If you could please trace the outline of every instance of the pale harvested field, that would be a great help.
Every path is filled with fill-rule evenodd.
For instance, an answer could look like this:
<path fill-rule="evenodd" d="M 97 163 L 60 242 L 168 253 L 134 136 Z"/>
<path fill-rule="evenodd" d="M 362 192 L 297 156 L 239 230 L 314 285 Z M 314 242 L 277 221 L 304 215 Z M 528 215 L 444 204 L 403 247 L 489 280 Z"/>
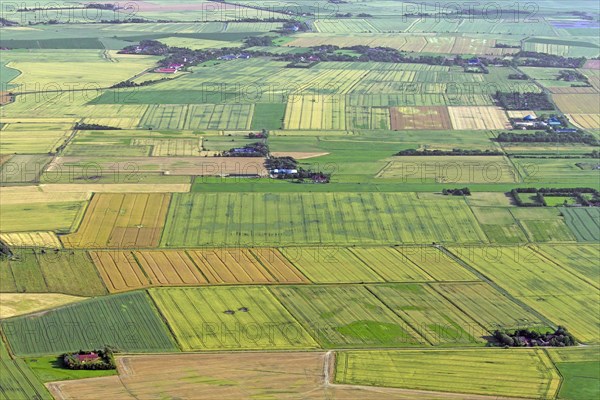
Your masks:
<path fill-rule="evenodd" d="M 600 114 L 600 94 L 553 94 L 552 97 L 557 106 L 563 113 L 570 114 Z"/>
<path fill-rule="evenodd" d="M 448 130 L 452 129 L 450 118 L 447 107 L 435 107 L 394 107 L 390 108 L 391 126 L 391 130 Z"/>
<path fill-rule="evenodd" d="M 600 129 L 600 114 L 567 114 L 567 116 L 572 123 L 582 129 Z"/>
<path fill-rule="evenodd" d="M 89 253 L 91 258 L 98 270 L 107 287 L 111 293 L 133 290 L 149 286 L 148 280 L 130 252 L 124 251 L 118 251 L 90 251 Z"/>
<path fill-rule="evenodd" d="M 0 239 L 8 245 L 15 247 L 37 247 L 58 248 L 62 248 L 62 244 L 54 232 L 48 231 L 41 231 L 37 232 L 6 233 L 0 233 Z"/>
<path fill-rule="evenodd" d="M 271 155 L 275 157 L 291 157 L 297 160 L 307 159 L 319 157 L 329 155 L 327 154 L 331 154 L 327 152 L 272 152 Z"/>
<path fill-rule="evenodd" d="M 598 93 L 596 89 L 593 87 L 552 87 L 548 89 L 550 90 L 549 91 L 554 94 L 594 94 Z"/>
<path fill-rule="evenodd" d="M 83 297 L 73 296 L 61 294 L 49 293 L 0 293 L 0 318 L 5 318 L 53 308 L 86 299 Z"/>
<path fill-rule="evenodd" d="M 149 277 L 152 284 L 158 286 L 191 285 L 208 284 L 207 280 L 184 251 L 139 251 L 134 253 L 136 258 L 146 273 Z"/>
<path fill-rule="evenodd" d="M 308 282 L 306 278 L 282 256 L 278 250 L 253 250 L 241 249 L 222 249 L 189 251 L 191 258 L 211 284 L 232 284 L 255 283 L 301 283 Z"/>
<path fill-rule="evenodd" d="M 55 398 L 64 400 L 147 399 L 218 399 L 229 400 L 252 399 L 314 399 L 425 400 L 448 399 L 477 400 L 506 400 L 506 398 L 463 394 L 434 392 L 376 387 L 332 384 L 334 358 L 323 352 L 285 353 L 188 354 L 134 356 L 118 357 L 117 362 L 119 375 L 115 376 L 48 383 L 46 385 Z"/>
<path fill-rule="evenodd" d="M 87 201 L 90 197 L 89 193 L 82 192 L 81 190 L 74 192 L 42 192 L 38 186 L 13 186 L 11 187 L 2 187 L 2 194 L 0 197 L 0 205 L 11 205 L 27 203 L 29 204 L 36 203 L 53 203 L 70 202 Z"/>
<path fill-rule="evenodd" d="M 95 194 L 86 211 L 85 215 L 77 232 L 61 237 L 66 247 L 93 248 L 106 248 L 157 247 L 165 221 L 171 194 L 141 194 Z"/>
<path fill-rule="evenodd" d="M 136 167 L 136 172 L 153 173 L 160 173 L 168 175 L 211 176 L 220 176 L 242 174 L 257 174 L 262 176 L 266 176 L 267 172 L 264 166 L 264 158 L 260 157 L 131 157 L 124 159 L 119 158 L 100 162 L 93 158 L 87 157 L 80 157 L 69 156 L 65 157 L 58 157 L 47 170 L 52 171 L 55 165 L 75 166 L 93 163 L 99 167 L 101 171 L 111 171 L 115 164 L 122 165 L 132 165 Z"/>
<path fill-rule="evenodd" d="M 52 193 L 58 192 L 65 193 L 75 192 L 96 193 L 184 193 L 190 191 L 191 184 L 122 184 L 116 183 L 114 184 L 42 184 L 38 186 L 43 192 Z"/>
<path fill-rule="evenodd" d="M 491 106 L 482 106 L 478 107 L 448 107 L 448 109 L 452 123 L 453 129 L 458 130 L 478 130 L 501 129 L 509 129 L 511 126 L 503 109 Z"/>
<path fill-rule="evenodd" d="M 588 60 L 583 67 L 585 69 L 593 69 L 600 70 L 600 60 Z"/>
<path fill-rule="evenodd" d="M 508 109 L 507 114 L 509 118 L 523 118 L 528 115 L 532 115 L 532 116 L 537 118 L 537 115 L 535 111 L 531 110 L 509 110 Z"/>

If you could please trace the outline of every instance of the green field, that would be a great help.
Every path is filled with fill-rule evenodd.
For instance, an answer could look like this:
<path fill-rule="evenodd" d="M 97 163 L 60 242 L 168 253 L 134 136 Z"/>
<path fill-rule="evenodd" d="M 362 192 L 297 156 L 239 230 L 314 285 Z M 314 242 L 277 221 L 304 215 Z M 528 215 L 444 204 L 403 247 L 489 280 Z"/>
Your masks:
<path fill-rule="evenodd" d="M 36 357 L 24 358 L 27 365 L 42 382 L 49 382 L 80 379 L 117 375 L 117 370 L 73 370 L 63 367 L 61 358 L 56 356 L 45 356 L 41 357 Z"/>
<path fill-rule="evenodd" d="M 370 286 L 369 290 L 412 327 L 429 343 L 433 345 L 439 345 L 450 344 L 454 346 L 459 345 L 475 344 L 483 341 L 481 328 L 477 323 L 447 301 L 428 285 L 406 284 L 405 285 L 381 286 Z"/>
<path fill-rule="evenodd" d="M 251 129 L 260 130 L 262 129 L 273 130 L 281 129 L 285 111 L 285 106 L 282 104 L 268 104 L 260 103 L 255 105 L 254 112 L 251 125 Z"/>
<path fill-rule="evenodd" d="M 396 387 L 400 388 L 478 394 L 497 396 L 510 396 L 534 398 L 553 398 L 558 390 L 560 377 L 547 355 L 542 350 L 481 350 L 421 350 L 365 352 L 344 352 L 338 353 L 335 379 L 336 383 Z"/>
<path fill-rule="evenodd" d="M 120 351 L 140 353 L 147 352 L 171 352 L 179 350 L 145 291 L 101 297 L 45 312 L 27 316 L 7 319 L 2 322 L 2 328 L 15 354 L 22 356 L 53 355 L 83 349 L 97 349 L 107 345 Z"/>
<path fill-rule="evenodd" d="M 528 247 L 475 247 L 465 248 L 451 247 L 450 250 L 470 265 L 478 270 L 510 295 L 538 312 L 547 320 L 551 321 L 556 325 L 563 325 L 581 341 L 588 343 L 596 343 L 599 339 L 600 317 L 598 312 L 600 301 L 593 293 L 597 289 L 585 279 L 572 271 L 566 265 L 558 265 L 542 256 Z"/>
<path fill-rule="evenodd" d="M 15 232 L 54 230 L 60 233 L 70 232 L 76 225 L 83 211 L 83 204 L 79 202 L 64 202 L 56 203 L 49 202 L 43 203 L 3 204 L 0 219 L 0 229 L 4 232 Z"/>
<path fill-rule="evenodd" d="M 288 194 L 284 193 L 252 194 L 245 193 L 231 194 L 208 193 L 204 194 L 175 194 L 172 199 L 163 236 L 161 242 L 162 246 L 176 247 L 212 245 L 230 246 L 248 244 L 276 245 L 321 244 L 423 243 L 440 242 L 474 243 L 484 241 L 484 236 L 464 200 L 459 198 L 441 197 L 434 199 L 419 199 L 414 194 L 390 193 Z M 401 209 L 402 213 L 392 212 Z"/>
<path fill-rule="evenodd" d="M 318 247 L 304 247 L 300 248 L 282 248 L 281 250 L 284 255 L 290 261 L 306 276 L 314 283 L 352 283 L 375 282 L 382 282 L 384 279 L 366 265 L 348 249 L 335 247 L 330 248 Z"/>
<path fill-rule="evenodd" d="M 307 286 L 305 287 L 275 287 L 271 289 L 273 293 L 281 302 L 308 331 L 312 333 L 320 344 L 325 348 L 396 347 L 412 346 L 426 343 L 415 330 L 382 303 L 363 286 L 335 286 L 323 287 Z"/>
<path fill-rule="evenodd" d="M 183 350 L 205 350 L 278 349 L 311 348 L 318 346 L 309 334 L 265 287 L 212 288 L 168 289 L 151 289 L 150 293 L 168 323 L 178 342 Z M 234 314 L 225 314 L 226 310 L 231 310 Z M 248 311 L 239 311 L 245 307 Z"/>
<path fill-rule="evenodd" d="M 0 342 L 0 385 L 1 389 L 0 398 L 4 400 L 26 400 L 35 399 L 44 400 L 53 398 L 44 386 L 34 374 L 23 360 L 11 358 L 3 342 Z"/>
<path fill-rule="evenodd" d="M 13 252 L 15 256 L 11 259 L 4 257 L 0 257 L 0 291 L 8 293 L 61 293 L 80 296 L 96 296 L 106 294 L 106 289 L 92 262 L 86 252 L 60 251 L 61 252 L 48 251 L 40 252 L 33 249 L 20 249 Z"/>
<path fill-rule="evenodd" d="M 559 211 L 564 215 L 567 226 L 569 227 L 579 242 L 598 242 L 600 239 L 600 209 L 596 208 L 572 208 L 562 207 Z"/>

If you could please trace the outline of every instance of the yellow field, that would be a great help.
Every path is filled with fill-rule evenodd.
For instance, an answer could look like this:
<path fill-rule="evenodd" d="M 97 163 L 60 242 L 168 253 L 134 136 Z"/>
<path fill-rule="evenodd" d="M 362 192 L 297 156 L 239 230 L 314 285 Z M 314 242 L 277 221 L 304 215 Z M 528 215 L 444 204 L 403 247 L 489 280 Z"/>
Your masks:
<path fill-rule="evenodd" d="M 7 233 L 0 234 L 0 239 L 8 245 L 16 247 L 35 247 L 58 248 L 62 248 L 62 244 L 54 232 L 50 231 L 42 231 L 38 232 Z"/>
<path fill-rule="evenodd" d="M 42 184 L 38 186 L 44 193 L 58 193 L 67 194 L 72 192 L 77 193 L 165 193 L 189 192 L 192 184 L 137 184 L 133 183 L 97 184 L 87 184 Z"/>
<path fill-rule="evenodd" d="M 567 114 L 567 116 L 572 123 L 582 129 L 600 129 L 600 114 Z"/>
<path fill-rule="evenodd" d="M 45 153 L 54 152 L 58 146 L 62 144 L 69 135 L 70 131 L 36 131 L 2 130 L 2 152 L 9 153 L 31 154 L 36 153 Z"/>
<path fill-rule="evenodd" d="M 248 249 L 219 249 L 217 250 L 206 250 L 188 251 L 191 258 L 211 284 L 254 283 L 300 283 L 307 282 L 307 279 L 276 250 L 259 250 L 255 253 Z"/>
<path fill-rule="evenodd" d="M 552 98 L 558 107 L 563 113 L 570 114 L 600 114 L 600 94 L 553 94 Z"/>
<path fill-rule="evenodd" d="M 124 80 L 153 66 L 156 61 L 155 57 L 139 55 L 117 55 L 114 51 L 109 52 L 111 59 L 102 58 L 99 50 L 78 50 L 78 54 L 74 56 L 79 58 L 76 63 L 70 63 L 66 61 L 69 56 L 69 52 L 59 50 L 55 52 L 55 59 L 45 59 L 36 52 L 31 53 L 21 52 L 9 55 L 11 60 L 7 66 L 18 70 L 22 73 L 10 82 L 15 85 L 30 85 L 34 82 L 49 91 L 52 86 L 67 91 L 76 81 L 78 85 L 74 88 L 83 88 L 88 84 L 91 88 L 106 87 Z M 72 66 L 76 64 L 76 69 Z"/>
<path fill-rule="evenodd" d="M 6 318 L 53 308 L 79 301 L 85 300 L 85 297 L 81 297 L 62 294 L 50 293 L 0 293 L 0 318 Z"/>
<path fill-rule="evenodd" d="M 63 237 L 64 247 L 97 248 L 157 247 L 165 220 L 171 194 L 95 194 L 89 206 L 83 220 L 77 232 Z"/>
<path fill-rule="evenodd" d="M 284 128 L 292 130 L 342 130 L 346 129 L 345 100 L 343 96 L 323 96 L 315 95 L 313 96 L 290 96 L 287 104 L 284 121 Z"/>
<path fill-rule="evenodd" d="M 149 286 L 148 280 L 130 252 L 116 251 L 92 251 L 89 253 L 107 287 L 111 293 L 137 289 Z"/>
<path fill-rule="evenodd" d="M 508 109 L 507 114 L 509 118 L 524 118 L 525 116 L 532 115 L 532 116 L 537 117 L 537 115 L 535 111 L 529 110 L 509 110 Z"/>
<path fill-rule="evenodd" d="M 139 251 L 133 253 L 150 279 L 150 282 L 154 285 L 162 286 L 183 285 L 195 285 L 208 283 L 207 280 L 184 251 Z"/>
<path fill-rule="evenodd" d="M 509 129 L 511 126 L 504 111 L 500 107 L 484 106 L 478 107 L 448 107 L 449 112 L 453 127 L 456 130 L 479 130 L 502 129 Z"/>
<path fill-rule="evenodd" d="M 66 192 L 57 191 L 53 192 L 42 192 L 38 186 L 14 186 L 12 187 L 6 187 L 2 188 L 2 196 L 0 196 L 0 205 L 14 205 L 26 203 L 28 204 L 37 203 L 55 203 L 68 202 L 87 201 L 90 197 L 88 193 L 80 191 Z"/>
<path fill-rule="evenodd" d="M 87 124 L 94 124 L 114 127 L 124 129 L 134 129 L 140 126 L 140 122 L 141 118 L 131 117 L 125 117 L 121 118 L 119 117 L 111 118 L 96 117 L 92 118 L 84 118 L 83 122 Z"/>

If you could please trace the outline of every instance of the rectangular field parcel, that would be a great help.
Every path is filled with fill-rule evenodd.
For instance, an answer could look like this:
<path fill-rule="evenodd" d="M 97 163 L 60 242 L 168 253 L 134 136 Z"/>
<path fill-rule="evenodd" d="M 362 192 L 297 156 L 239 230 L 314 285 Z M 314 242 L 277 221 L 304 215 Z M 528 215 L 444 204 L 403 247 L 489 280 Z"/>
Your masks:
<path fill-rule="evenodd" d="M 63 237 L 64 247 L 102 248 L 153 247 L 157 245 L 161 235 L 170 198 L 170 194 L 96 194 L 89 205 L 83 220 L 77 232 Z"/>
<path fill-rule="evenodd" d="M 203 288 L 152 289 L 150 293 L 170 326 L 183 350 L 213 350 L 274 349 L 309 348 L 316 347 L 316 343 L 267 289 L 263 287 L 228 287 L 224 288 L 209 287 Z"/>
<path fill-rule="evenodd" d="M 177 351 L 176 345 L 146 293 L 142 292 L 128 293 L 96 298 L 42 313 L 4 320 L 2 324 L 3 331 L 8 339 L 15 354 L 20 355 L 52 355 L 84 349 L 97 349 L 107 345 L 124 352 L 168 352 Z"/>
<path fill-rule="evenodd" d="M 331 244 L 417 243 L 446 242 L 471 243 L 486 240 L 471 211 L 462 198 L 441 197 L 433 199 L 420 199 L 412 193 L 205 193 L 201 194 L 174 194 L 171 203 L 161 244 L 168 247 L 233 246 L 243 244 L 264 245 Z"/>
<path fill-rule="evenodd" d="M 477 350 L 417 350 L 395 351 L 345 352 L 340 353 L 337 362 L 335 382 L 343 384 L 386 386 L 415 389 L 500 396 L 536 398 L 541 399 L 554 398 L 560 384 L 560 378 L 551 361 L 542 350 L 503 350 L 479 349 Z"/>

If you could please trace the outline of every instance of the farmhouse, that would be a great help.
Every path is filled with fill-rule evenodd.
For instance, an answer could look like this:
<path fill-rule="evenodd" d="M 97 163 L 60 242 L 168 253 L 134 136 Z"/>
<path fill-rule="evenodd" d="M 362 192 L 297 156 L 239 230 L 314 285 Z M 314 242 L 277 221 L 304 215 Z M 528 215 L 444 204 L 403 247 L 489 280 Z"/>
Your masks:
<path fill-rule="evenodd" d="M 100 358 L 100 357 L 97 353 L 93 352 L 88 353 L 90 354 L 77 354 L 73 356 L 80 362 L 83 363 L 97 362 Z M 68 357 L 68 354 L 67 356 L 64 357 Z"/>
<path fill-rule="evenodd" d="M 168 67 L 170 68 L 158 68 L 154 70 L 154 72 L 159 73 L 170 73 L 175 74 L 178 70 L 178 69 Z"/>

